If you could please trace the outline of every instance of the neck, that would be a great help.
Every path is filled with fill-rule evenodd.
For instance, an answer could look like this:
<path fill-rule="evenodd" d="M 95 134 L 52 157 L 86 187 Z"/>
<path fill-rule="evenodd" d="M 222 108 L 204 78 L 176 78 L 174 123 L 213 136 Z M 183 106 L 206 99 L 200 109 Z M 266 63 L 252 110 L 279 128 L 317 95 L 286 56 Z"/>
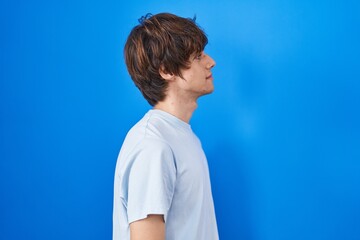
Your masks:
<path fill-rule="evenodd" d="M 196 100 L 181 100 L 178 98 L 167 96 L 165 100 L 157 103 L 154 107 L 154 109 L 158 109 L 167 112 L 187 123 L 189 123 L 193 113 L 197 107 L 197 103 Z"/>

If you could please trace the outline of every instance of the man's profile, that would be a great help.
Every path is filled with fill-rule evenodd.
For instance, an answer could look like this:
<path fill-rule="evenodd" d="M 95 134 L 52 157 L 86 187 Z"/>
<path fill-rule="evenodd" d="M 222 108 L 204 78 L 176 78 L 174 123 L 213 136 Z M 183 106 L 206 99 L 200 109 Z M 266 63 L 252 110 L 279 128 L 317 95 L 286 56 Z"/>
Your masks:
<path fill-rule="evenodd" d="M 117 160 L 114 185 L 113 240 L 165 239 L 170 240 L 178 239 L 183 240 L 213 240 L 218 239 L 218 234 L 210 182 L 207 160 L 202 148 L 200 141 L 193 132 L 189 123 L 191 117 L 197 106 L 197 99 L 214 91 L 212 69 L 215 65 L 214 60 L 203 51 L 208 41 L 204 31 L 198 27 L 193 19 L 184 18 L 168 13 L 162 13 L 155 15 L 147 15 L 139 20 L 139 25 L 135 26 L 128 37 L 124 50 L 125 60 L 130 76 L 145 98 L 153 108 L 147 112 L 141 120 L 131 128 L 124 141 Z"/>

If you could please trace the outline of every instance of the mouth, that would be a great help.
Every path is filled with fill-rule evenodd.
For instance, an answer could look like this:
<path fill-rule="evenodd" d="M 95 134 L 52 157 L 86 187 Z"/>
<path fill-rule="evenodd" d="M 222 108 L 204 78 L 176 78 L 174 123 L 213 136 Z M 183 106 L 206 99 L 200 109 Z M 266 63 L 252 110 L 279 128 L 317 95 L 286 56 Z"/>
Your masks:
<path fill-rule="evenodd" d="M 210 75 L 205 78 L 207 79 L 213 79 L 213 77 L 211 73 Z"/>

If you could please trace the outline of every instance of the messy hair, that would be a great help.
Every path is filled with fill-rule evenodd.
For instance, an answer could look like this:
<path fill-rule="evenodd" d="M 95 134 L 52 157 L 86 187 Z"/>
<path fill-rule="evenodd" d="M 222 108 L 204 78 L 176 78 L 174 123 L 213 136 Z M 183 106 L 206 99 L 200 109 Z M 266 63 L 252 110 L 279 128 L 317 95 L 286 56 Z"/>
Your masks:
<path fill-rule="evenodd" d="M 150 105 L 154 106 L 160 101 L 164 100 L 168 84 L 161 76 L 159 71 L 160 69 L 164 72 L 182 77 L 181 70 L 189 68 L 190 64 L 189 60 L 191 55 L 201 53 L 204 49 L 208 41 L 204 32 L 195 22 L 195 18 L 184 18 L 168 13 L 162 13 L 154 15 L 148 14 L 139 19 L 139 25 L 135 26 L 130 33 L 126 42 L 124 50 L 125 59 L 128 71 L 132 79 Z"/>

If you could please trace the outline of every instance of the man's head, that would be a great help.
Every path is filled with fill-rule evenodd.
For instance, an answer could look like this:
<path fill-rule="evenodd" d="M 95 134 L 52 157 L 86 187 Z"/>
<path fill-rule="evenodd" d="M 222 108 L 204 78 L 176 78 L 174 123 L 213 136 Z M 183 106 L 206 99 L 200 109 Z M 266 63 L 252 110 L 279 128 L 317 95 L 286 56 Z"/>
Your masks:
<path fill-rule="evenodd" d="M 208 41 L 204 32 L 195 23 L 194 19 L 183 18 L 169 13 L 163 13 L 155 15 L 147 15 L 139 20 L 140 24 L 133 28 L 128 38 L 124 49 L 125 59 L 129 73 L 131 77 L 146 99 L 152 106 L 165 99 L 168 82 L 161 77 L 160 71 L 182 77 L 181 71 L 190 67 L 190 56 L 201 53 L 204 49 Z"/>

